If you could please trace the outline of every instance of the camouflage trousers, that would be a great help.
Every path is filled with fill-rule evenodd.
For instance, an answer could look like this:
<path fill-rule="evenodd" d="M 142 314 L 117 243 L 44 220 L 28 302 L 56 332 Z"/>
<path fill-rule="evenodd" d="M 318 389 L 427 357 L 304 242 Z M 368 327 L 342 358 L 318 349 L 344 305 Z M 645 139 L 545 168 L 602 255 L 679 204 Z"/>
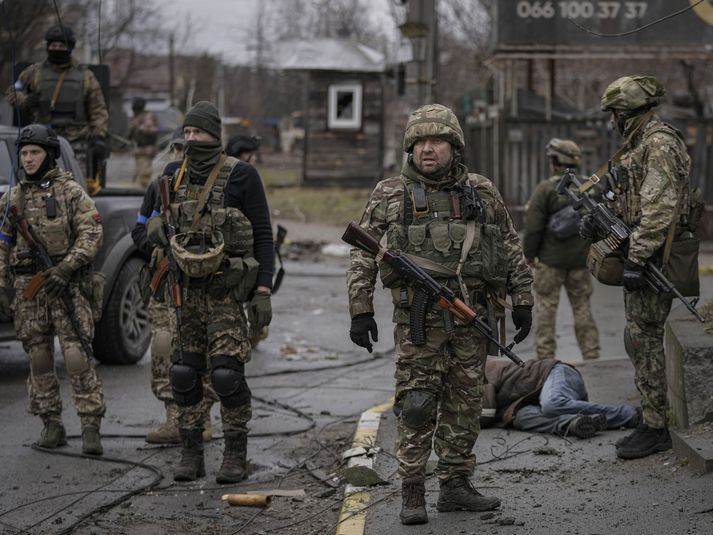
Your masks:
<path fill-rule="evenodd" d="M 184 351 L 205 355 L 205 364 L 200 371 L 204 376 L 210 373 L 212 359 L 219 356 L 233 358 L 244 363 L 249 361 L 251 355 L 247 320 L 243 311 L 243 305 L 235 299 L 231 293 L 221 298 L 212 297 L 204 288 L 185 288 L 184 295 L 181 334 L 182 346 Z M 252 416 L 252 406 L 249 402 L 236 408 L 228 408 L 221 404 L 221 416 L 223 431 L 248 432 L 247 425 Z M 178 427 L 188 429 L 203 428 L 207 410 L 206 404 L 202 402 L 192 406 L 179 406 Z M 173 335 L 173 346 L 176 347 L 176 314 L 170 314 L 171 328 Z"/>
<path fill-rule="evenodd" d="M 171 322 L 170 317 L 174 313 L 168 303 L 151 298 L 148 309 L 152 332 L 151 353 L 151 389 L 156 398 L 165 404 L 174 403 L 169 374 L 171 364 L 172 340 Z M 207 376 L 204 376 L 203 381 L 204 401 L 207 405 L 208 412 L 213 404 L 219 400 L 213 389 Z"/>
<path fill-rule="evenodd" d="M 83 425 L 98 424 L 105 412 L 101 382 L 90 360 L 84 351 L 63 307 L 57 305 L 57 301 L 49 299 L 42 287 L 34 299 L 28 301 L 21 294 L 31 277 L 18 276 L 15 281 L 15 326 L 17 335 L 30 359 L 30 375 L 27 381 L 30 412 L 45 419 L 59 419 L 62 411 L 59 383 L 54 366 L 54 334 L 58 337 L 71 385 L 73 398 L 77 412 Z M 90 302 L 73 283 L 70 287 L 75 316 L 85 339 L 90 347 L 94 331 L 94 326 Z"/>
<path fill-rule="evenodd" d="M 564 285 L 573 312 L 575 334 L 583 359 L 597 359 L 600 351 L 598 329 L 592 315 L 590 300 L 592 293 L 592 283 L 591 276 L 587 268 L 569 270 L 551 267 L 539 262 L 534 272 L 535 310 L 536 321 L 535 340 L 537 359 L 545 359 L 556 358 L 556 341 L 555 337 L 557 309 L 559 303 L 561 289 Z"/>
<path fill-rule="evenodd" d="M 416 347 L 411 341 L 409 325 L 396 324 L 394 331 L 397 359 L 395 376 L 396 382 L 396 405 L 400 410 L 397 432 L 397 455 L 400 476 L 404 479 L 425 477 L 426 464 L 433 446 L 439 459 L 435 470 L 441 481 L 457 475 L 470 476 L 473 472 L 476 460 L 473 450 L 479 432 L 486 352 L 486 342 L 470 328 L 457 326 L 454 333 L 448 334 L 440 327 L 428 327 L 426 331 L 426 345 Z M 423 409 L 410 414 L 407 406 L 409 398 L 415 392 L 430 394 L 427 399 L 432 400 L 423 405 Z"/>
<path fill-rule="evenodd" d="M 663 340 L 664 334 L 664 325 L 672 304 L 672 298 L 664 294 L 658 294 L 648 287 L 639 291 L 631 292 L 624 290 L 626 325 L 624 333 L 624 344 L 635 371 L 635 382 L 640 395 L 644 422 L 651 427 L 660 428 L 666 426 L 667 401 L 667 386 Z"/>
<path fill-rule="evenodd" d="M 143 188 L 147 188 L 153 177 L 153 159 L 156 154 L 156 149 L 152 146 L 147 147 L 140 147 L 135 149 L 134 157 L 135 159 L 135 170 L 133 178 L 133 182 L 138 182 Z"/>

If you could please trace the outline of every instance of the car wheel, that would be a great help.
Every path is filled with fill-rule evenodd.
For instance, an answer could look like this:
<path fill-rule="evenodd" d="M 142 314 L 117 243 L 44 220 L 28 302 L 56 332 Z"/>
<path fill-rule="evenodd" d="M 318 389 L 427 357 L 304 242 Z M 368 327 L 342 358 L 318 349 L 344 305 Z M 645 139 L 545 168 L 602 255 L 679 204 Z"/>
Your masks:
<path fill-rule="evenodd" d="M 149 346 L 151 333 L 147 307 L 142 299 L 139 282 L 139 273 L 144 263 L 140 258 L 129 258 L 120 271 L 109 296 L 102 318 L 96 327 L 94 342 L 95 357 L 101 362 L 109 364 L 133 364 L 142 358 Z"/>

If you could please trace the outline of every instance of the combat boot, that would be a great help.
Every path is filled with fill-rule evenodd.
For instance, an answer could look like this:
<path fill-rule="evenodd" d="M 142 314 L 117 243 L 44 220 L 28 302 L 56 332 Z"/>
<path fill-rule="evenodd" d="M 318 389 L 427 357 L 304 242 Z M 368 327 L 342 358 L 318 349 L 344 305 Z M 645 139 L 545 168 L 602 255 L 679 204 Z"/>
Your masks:
<path fill-rule="evenodd" d="M 53 449 L 67 444 L 66 436 L 66 432 L 62 422 L 56 419 L 49 418 L 44 420 L 44 426 L 40 438 L 35 443 L 37 446 L 50 449 Z"/>
<path fill-rule="evenodd" d="M 182 445 L 181 458 L 174 474 L 174 481 L 192 481 L 205 475 L 204 453 L 201 429 L 180 429 L 179 431 Z"/>
<path fill-rule="evenodd" d="M 237 483 L 243 480 L 247 477 L 247 432 L 224 432 L 225 447 L 222 464 L 216 477 L 216 481 L 221 484 L 230 483 Z"/>
<path fill-rule="evenodd" d="M 180 443 L 180 437 L 178 427 L 178 406 L 174 403 L 166 403 L 166 422 L 157 429 L 149 432 L 145 439 L 147 443 L 158 444 L 176 444 Z"/>
<path fill-rule="evenodd" d="M 423 524 L 428 522 L 428 518 L 425 503 L 425 487 L 423 479 L 417 478 L 409 478 L 402 481 L 402 506 L 400 514 L 400 520 L 403 525 L 410 525 Z"/>
<path fill-rule="evenodd" d="M 641 424 L 631 434 L 617 442 L 616 449 L 616 453 L 619 458 L 626 459 L 635 459 L 645 457 L 654 453 L 665 451 L 672 448 L 672 442 L 671 437 L 667 428 L 652 428 L 645 424 Z"/>
<path fill-rule="evenodd" d="M 489 511 L 495 509 L 500 506 L 501 502 L 498 497 L 484 496 L 475 489 L 472 482 L 466 476 L 457 476 L 440 483 L 440 492 L 437 504 L 437 510 L 441 512 L 450 512 L 459 510 L 472 511 Z"/>
<path fill-rule="evenodd" d="M 82 427 L 81 437 L 82 435 L 82 451 L 84 454 L 97 455 L 103 455 L 103 450 L 98 425 L 87 425 Z"/>

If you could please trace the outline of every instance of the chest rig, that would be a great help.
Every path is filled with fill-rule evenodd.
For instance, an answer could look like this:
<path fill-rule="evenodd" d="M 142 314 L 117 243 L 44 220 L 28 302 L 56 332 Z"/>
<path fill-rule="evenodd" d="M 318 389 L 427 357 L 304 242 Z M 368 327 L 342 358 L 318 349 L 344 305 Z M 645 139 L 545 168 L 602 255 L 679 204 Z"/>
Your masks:
<path fill-rule="evenodd" d="M 52 171 L 53 175 L 43 182 L 36 184 L 23 183 L 13 188 L 11 202 L 23 216 L 45 246 L 49 255 L 56 261 L 61 260 L 69 251 L 74 239 L 74 235 L 71 225 L 71 219 L 63 186 L 64 181 L 71 180 L 66 174 L 59 171 Z M 12 251 L 11 264 L 17 268 L 17 272 L 32 272 L 33 261 L 34 255 L 30 246 L 19 233 L 16 233 L 16 245 Z"/>
<path fill-rule="evenodd" d="M 429 188 L 420 183 L 403 177 L 403 199 L 400 205 L 398 219 L 388 225 L 386 234 L 389 248 L 407 253 L 424 269 L 437 279 L 445 279 L 448 285 L 465 293 L 464 285 L 469 288 L 482 287 L 485 283 L 493 287 L 502 287 L 506 284 L 507 268 L 503 231 L 496 222 L 494 206 L 496 201 L 485 186 L 486 178 L 471 173 L 465 182 L 446 189 Z M 400 285 L 401 281 L 391 281 L 390 269 L 386 264 L 378 266 L 384 285 L 392 288 Z"/>
<path fill-rule="evenodd" d="M 73 66 L 63 71 L 59 71 L 44 63 L 41 70 L 40 97 L 38 122 L 45 124 L 51 124 L 53 128 L 62 129 L 72 126 L 85 126 L 87 122 L 87 116 L 84 103 L 84 85 L 85 67 Z"/>
<path fill-rule="evenodd" d="M 676 129 L 664 123 L 659 122 L 645 129 L 640 143 L 634 148 L 622 154 L 619 164 L 618 180 L 614 187 L 614 191 L 617 195 L 617 209 L 623 216 L 624 221 L 629 225 L 634 226 L 639 224 L 641 217 L 641 195 L 651 195 L 651 193 L 643 192 L 642 187 L 646 171 L 644 167 L 644 161 L 651 149 L 646 142 L 648 138 L 657 133 L 663 133 L 671 137 L 679 146 L 679 151 L 683 156 L 675 172 L 679 181 L 671 186 L 677 188 L 680 184 L 678 213 L 680 226 L 686 226 L 689 212 L 689 193 L 688 176 L 690 163 L 681 134 Z"/>
<path fill-rule="evenodd" d="M 202 207 L 199 204 L 199 199 L 204 188 L 205 184 L 191 181 L 189 176 L 181 177 L 179 170 L 173 180 L 171 209 L 172 215 L 177 227 L 177 233 L 187 232 L 191 230 L 209 233 L 217 231 L 223 235 L 226 253 L 230 257 L 244 258 L 253 256 L 253 240 L 252 225 L 248 218 L 238 208 L 225 206 L 225 187 L 230 176 L 236 165 L 244 165 L 235 158 L 227 157 L 220 169 Z M 200 212 L 196 217 L 196 211 Z"/>

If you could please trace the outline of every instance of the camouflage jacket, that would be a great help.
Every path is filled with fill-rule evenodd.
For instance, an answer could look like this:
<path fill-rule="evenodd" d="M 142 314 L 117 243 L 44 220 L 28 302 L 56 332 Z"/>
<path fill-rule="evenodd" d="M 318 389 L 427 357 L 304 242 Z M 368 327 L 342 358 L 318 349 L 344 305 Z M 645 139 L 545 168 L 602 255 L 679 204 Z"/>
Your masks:
<path fill-rule="evenodd" d="M 146 147 L 152 147 L 157 143 L 158 135 L 158 123 L 155 113 L 148 111 L 144 111 L 137 114 L 131 119 L 129 133 L 129 139 L 135 142 L 137 147 L 141 148 Z"/>
<path fill-rule="evenodd" d="M 70 173 L 54 168 L 45 175 L 42 184 L 50 183 L 47 187 L 25 181 L 13 187 L 10 194 L 10 203 L 24 216 L 55 262 L 65 261 L 76 270 L 91 263 L 101 247 L 103 236 L 101 221 L 94 202 L 75 180 Z M 30 247 L 17 230 L 15 221 L 8 207 L 7 214 L 0 229 L 0 285 L 5 284 L 10 274 L 8 268 L 27 274 L 41 270 L 34 262 Z M 0 205 L 7 207 L 7 192 L 0 201 Z M 54 208 L 48 210 L 48 202 L 49 198 L 54 198 Z M 48 217 L 48 211 L 54 212 L 54 217 Z"/>
<path fill-rule="evenodd" d="M 563 240 L 557 238 L 548 228 L 549 220 L 554 213 L 570 204 L 567 196 L 558 194 L 555 188 L 562 175 L 555 175 L 539 183 L 527 205 L 524 218 L 524 227 L 523 248 L 526 259 L 537 258 L 543 263 L 549 266 L 562 269 L 576 269 L 586 267 L 586 261 L 590 243 L 576 235 Z"/>
<path fill-rule="evenodd" d="M 492 261 L 487 263 L 485 255 L 480 253 L 485 240 L 498 241 L 497 267 L 502 273 L 502 289 L 510 293 L 513 304 L 532 304 L 531 286 L 532 276 L 523 256 L 520 240 L 514 228 L 509 214 L 495 186 L 485 176 L 467 175 L 468 182 L 475 185 L 485 207 L 484 221 L 478 230 L 479 237 L 474 243 L 468 255 L 464 272 L 481 273 L 496 269 Z M 398 238 L 409 234 L 409 227 L 404 218 L 405 188 L 411 187 L 412 181 L 404 176 L 397 176 L 383 180 L 377 184 L 368 201 L 360 223 L 363 228 L 378 240 L 385 236 L 389 247 L 394 248 L 401 242 L 404 246 L 402 252 L 413 253 L 407 244 L 414 240 L 404 242 Z M 373 313 L 373 295 L 379 267 L 373 256 L 358 249 L 351 249 L 351 264 L 347 274 L 350 312 L 352 317 L 362 313 Z M 486 281 L 474 277 L 464 277 L 469 289 L 486 287 Z M 441 223 L 447 226 L 446 235 L 453 237 L 453 220 Z M 449 241 L 448 247 L 460 247 L 464 240 L 461 236 L 459 243 Z M 426 195 L 439 190 L 426 184 Z M 450 281 L 441 281 L 456 289 L 457 285 Z M 497 232 L 496 238 L 492 232 Z"/>
<path fill-rule="evenodd" d="M 83 126 L 73 125 L 63 128 L 55 128 L 56 132 L 65 137 L 71 142 L 96 138 L 104 138 L 108 135 L 109 123 L 108 111 L 101 88 L 95 76 L 88 68 L 84 68 L 84 76 L 82 84 L 84 103 L 84 113 L 86 117 L 87 124 Z M 73 59 L 68 65 L 55 66 L 45 62 L 32 64 L 20 73 L 18 80 L 23 89 L 17 90 L 13 85 L 6 90 L 6 99 L 11 106 L 18 105 L 23 112 L 32 114 L 33 122 L 44 122 L 40 120 L 39 96 L 42 90 L 42 71 L 45 67 L 59 72 L 83 68 Z"/>
<path fill-rule="evenodd" d="M 679 222 L 679 217 L 687 217 L 688 205 L 690 161 L 681 133 L 651 113 L 640 118 L 641 122 L 628 125 L 627 149 L 620 158 L 620 164 L 625 170 L 625 177 L 614 189 L 616 196 L 612 204 L 614 209 L 632 229 L 629 246 L 628 259 L 641 266 L 658 251 L 664 243 L 670 226 Z"/>

